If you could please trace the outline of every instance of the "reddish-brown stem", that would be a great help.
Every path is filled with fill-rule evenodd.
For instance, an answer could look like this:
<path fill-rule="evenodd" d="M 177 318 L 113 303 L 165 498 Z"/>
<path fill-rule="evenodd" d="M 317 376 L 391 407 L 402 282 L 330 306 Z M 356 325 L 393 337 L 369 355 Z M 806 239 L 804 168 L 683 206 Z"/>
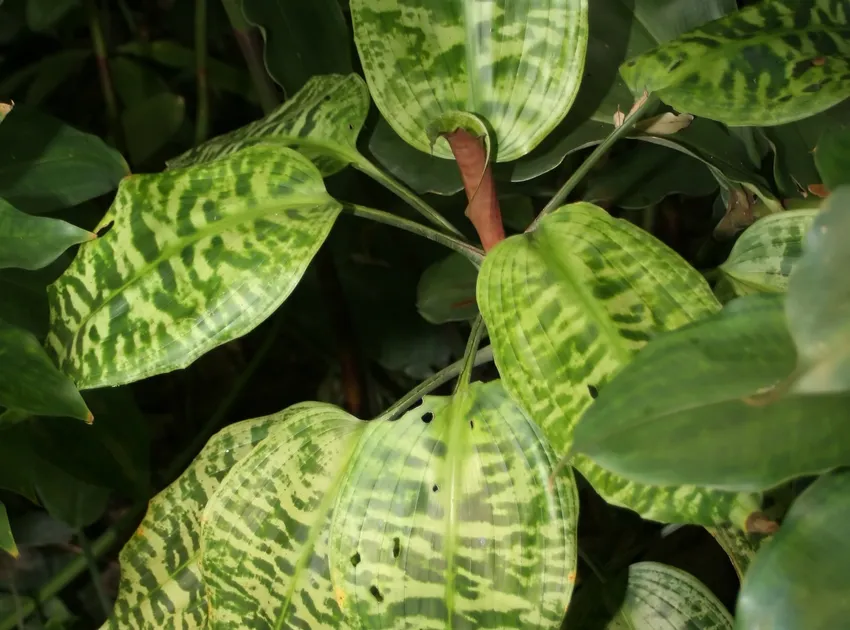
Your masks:
<path fill-rule="evenodd" d="M 491 249 L 505 238 L 505 234 L 496 190 L 490 166 L 487 162 L 486 150 L 481 140 L 463 129 L 456 129 L 455 131 L 445 134 L 459 167 L 468 201 L 466 213 L 476 230 L 485 252 Z"/>

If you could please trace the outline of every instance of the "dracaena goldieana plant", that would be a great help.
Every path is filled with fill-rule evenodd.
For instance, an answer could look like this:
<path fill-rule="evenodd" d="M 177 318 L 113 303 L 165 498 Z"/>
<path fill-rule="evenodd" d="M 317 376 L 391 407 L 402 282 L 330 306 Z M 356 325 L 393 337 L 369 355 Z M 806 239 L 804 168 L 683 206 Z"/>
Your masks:
<path fill-rule="evenodd" d="M 121 552 L 121 582 L 110 628 L 559 628 L 577 581 L 577 471 L 601 497 L 650 520 L 707 527 L 725 549 L 743 582 L 734 618 L 704 585 L 679 569 L 648 561 L 630 566 L 624 596 L 608 615 L 608 629 L 838 628 L 847 617 L 847 541 L 839 535 L 850 505 L 848 402 L 850 355 L 848 248 L 850 199 L 847 133 L 837 125 L 825 133 L 814 157 L 817 180 L 805 181 L 782 156 L 780 131 L 823 115 L 850 96 L 850 0 L 771 0 L 739 9 L 729 0 L 613 0 L 350 0 L 351 20 L 363 73 L 317 75 L 263 119 L 206 142 L 171 160 L 163 173 L 125 176 L 96 236 L 0 205 L 0 219 L 21 232 L 51 230 L 54 248 L 31 251 L 0 241 L 0 263 L 28 268 L 83 242 L 70 267 L 49 289 L 50 325 L 43 351 L 31 337 L 17 336 L 20 366 L 7 379 L 46 375 L 0 392 L 7 414 L 58 414 L 91 419 L 76 390 L 116 386 L 186 367 L 203 354 L 256 328 L 289 297 L 342 213 L 408 230 L 454 250 L 444 269 L 472 275 L 476 297 L 464 314 L 472 330 L 463 360 L 440 372 L 371 422 L 329 404 L 309 402 L 228 427 L 212 438 L 182 476 L 152 500 L 142 524 Z M 707 174 L 722 211 L 718 231 L 739 237 L 724 263 L 705 275 L 643 228 L 600 207 L 589 188 L 577 201 L 578 187 L 616 141 L 690 160 Z M 418 163 L 452 166 L 476 239 L 400 182 L 411 170 L 395 163 L 392 176 L 357 148 L 371 103 L 378 107 L 384 132 L 405 143 Z M 588 146 L 595 148 L 522 232 L 506 237 L 498 184 L 532 180 Z M 327 191 L 324 180 L 346 168 L 358 169 L 406 201 L 425 222 L 338 199 Z M 587 96 L 606 47 L 623 37 L 629 40 L 619 72 L 606 90 Z M 473 366 L 493 360 L 500 378 L 486 383 L 471 380 Z M 765 500 L 794 479 L 792 498 L 778 508 Z M 749 157 L 774 156 L 774 178 L 769 181 Z M 430 392 L 457 375 L 453 395 L 437 397 Z M 572 112 L 591 106 L 597 112 L 577 124 Z"/>

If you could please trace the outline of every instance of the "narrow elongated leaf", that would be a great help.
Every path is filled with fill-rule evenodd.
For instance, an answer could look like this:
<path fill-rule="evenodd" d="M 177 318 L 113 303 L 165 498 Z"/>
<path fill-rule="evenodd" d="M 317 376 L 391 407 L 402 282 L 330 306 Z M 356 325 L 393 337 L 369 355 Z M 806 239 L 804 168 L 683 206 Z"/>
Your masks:
<path fill-rule="evenodd" d="M 850 576 L 846 570 L 850 555 L 850 546 L 844 533 L 850 514 L 850 475 L 846 471 L 826 475 L 815 482 L 795 501 L 771 543 L 757 556 L 743 583 L 737 604 L 735 628 L 739 630 L 757 630 L 764 628 L 779 630 L 829 630 L 843 626 L 850 614 L 850 603 L 844 595 L 850 588 Z"/>
<path fill-rule="evenodd" d="M 19 555 L 18 550 L 13 537 L 6 508 L 4 504 L 0 501 L 0 551 L 3 551 L 15 557 Z"/>
<path fill-rule="evenodd" d="M 817 210 L 796 210 L 769 215 L 760 219 L 744 231 L 734 245 L 727 259 L 719 268 L 723 275 L 731 285 L 736 296 L 764 292 L 786 292 L 788 287 L 788 279 L 794 266 L 803 254 L 803 240 L 818 212 Z"/>
<path fill-rule="evenodd" d="M 312 160 L 324 175 L 332 175 L 357 158 L 356 139 L 365 121 L 369 106 L 369 92 L 363 80 L 355 74 L 314 77 L 294 96 L 266 117 L 204 143 L 167 162 L 170 169 L 201 163 L 225 156 L 258 142 L 271 141 L 295 148 Z"/>
<path fill-rule="evenodd" d="M 850 96 L 850 27 L 847 0 L 764 0 L 706 25 L 625 63 L 620 72 L 634 93 L 645 90 L 656 93 L 662 100 L 680 111 L 720 121 L 732 126 L 769 126 L 792 122 L 822 112 Z"/>
<path fill-rule="evenodd" d="M 31 216 L 16 209 L 4 200 L 0 198 L 0 269 L 14 267 L 29 270 L 35 270 L 47 266 L 71 246 L 94 239 L 96 235 L 59 219 Z"/>
<path fill-rule="evenodd" d="M 247 20 L 261 29 L 265 42 L 265 63 L 270 76 L 290 95 L 296 94 L 313 76 L 337 73 L 341 74 L 353 72 L 349 44 L 350 35 L 339 0 L 311 0 L 307 2 L 291 2 L 287 0 L 241 0 L 243 11 Z"/>
<path fill-rule="evenodd" d="M 306 404 L 231 472 L 204 512 L 203 567 L 211 610 L 210 627 L 343 627 L 420 628 L 505 627 L 558 628 L 571 593 L 575 567 L 576 488 L 570 476 L 559 477 L 551 490 L 548 481 L 556 460 L 536 426 L 517 409 L 498 382 L 474 385 L 454 398 L 430 397 L 396 422 L 363 423 L 329 405 Z"/>
<path fill-rule="evenodd" d="M 17 105 L 0 127 L 0 196 L 19 209 L 26 212 L 43 213 L 74 205 L 113 190 L 128 172 L 128 167 L 121 155 L 95 136 L 83 133 L 53 118 L 22 105 Z"/>
<path fill-rule="evenodd" d="M 0 320 L 0 406 L 36 415 L 65 416 L 90 421 L 91 415 L 84 401 L 71 380 L 56 368 L 35 336 L 26 330 L 18 328 Z"/>
<path fill-rule="evenodd" d="M 752 295 L 732 301 L 721 313 L 662 336 L 651 343 L 605 387 L 579 423 L 575 433 L 574 451 L 587 455 L 599 466 L 637 482 L 652 484 L 693 484 L 733 491 L 761 491 L 798 476 L 817 473 L 850 462 L 850 431 L 846 419 L 848 395 L 812 396 L 784 396 L 772 401 L 772 388 L 785 382 L 797 362 L 784 317 L 782 295 Z"/>
<path fill-rule="evenodd" d="M 850 387 L 850 319 L 846 316 L 850 301 L 850 276 L 846 273 L 850 262 L 850 251 L 846 246 L 847 236 L 850 232 L 850 186 L 843 186 L 830 195 L 806 236 L 803 254 L 790 278 L 786 308 L 788 322 L 799 353 L 799 376 L 794 386 L 796 391 L 811 393 L 847 391 Z"/>
<path fill-rule="evenodd" d="M 732 630 L 733 618 L 713 593 L 698 580 L 689 574 L 673 567 L 653 562 L 639 562 L 629 567 L 627 588 L 624 601 L 618 613 L 607 626 L 605 630 Z"/>
<path fill-rule="evenodd" d="M 223 429 L 210 440 L 188 469 L 175 481 L 150 501 L 146 516 L 119 555 L 121 576 L 117 598 L 111 620 L 103 626 L 104 630 L 119 628 L 123 630 L 145 627 L 203 628 L 206 621 L 208 610 L 203 579 L 200 569 L 201 538 L 201 514 L 215 491 L 232 467 L 265 438 L 273 426 L 286 420 L 287 412 L 241 422 Z"/>
<path fill-rule="evenodd" d="M 497 366 L 507 389 L 534 418 L 558 453 L 564 454 L 571 448 L 574 425 L 595 397 L 647 341 L 663 330 L 672 330 L 716 311 L 719 306 L 704 278 L 669 248 L 630 223 L 614 219 L 601 209 L 583 202 L 564 207 L 544 219 L 534 232 L 511 237 L 488 254 L 478 276 L 477 293 L 478 306 L 488 326 Z M 609 474 L 587 460 L 576 460 L 575 465 L 601 495 L 613 503 L 634 509 L 648 518 L 703 523 L 728 520 L 732 515 L 724 512 L 746 498 L 690 488 L 641 488 Z"/>
<path fill-rule="evenodd" d="M 503 0 L 428 0 L 414 6 L 397 0 L 352 0 L 350 4 L 357 47 L 373 99 L 386 120 L 405 141 L 427 154 L 433 149 L 427 128 L 449 112 L 464 112 L 484 118 L 494 131 L 498 148 L 497 161 L 511 161 L 531 151 L 564 117 L 575 99 L 584 66 L 587 37 L 587 0 L 553 0 L 545 4 L 526 0 L 507 2 Z M 434 154 L 448 158 L 452 155 L 447 143 L 442 139 L 433 146 Z"/>
<path fill-rule="evenodd" d="M 830 190 L 834 190 L 844 185 L 850 185 L 850 127 L 829 129 L 822 134 L 817 144 L 815 152 L 815 161 L 823 183 Z"/>
<path fill-rule="evenodd" d="M 263 143 L 213 162 L 153 175 L 138 175 L 123 180 L 115 201 L 98 228 L 113 225 L 105 235 L 81 251 L 67 271 L 48 290 L 51 312 L 51 331 L 46 341 L 64 371 L 82 388 L 112 386 L 185 367 L 207 351 L 253 330 L 288 297 L 331 229 L 341 206 L 326 193 L 320 174 L 305 157 L 288 148 Z"/>

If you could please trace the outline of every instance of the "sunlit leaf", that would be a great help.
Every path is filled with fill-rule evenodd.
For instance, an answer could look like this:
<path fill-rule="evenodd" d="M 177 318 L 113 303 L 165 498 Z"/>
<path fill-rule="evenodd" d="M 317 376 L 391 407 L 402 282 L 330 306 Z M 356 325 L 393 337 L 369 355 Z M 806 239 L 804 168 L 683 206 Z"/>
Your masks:
<path fill-rule="evenodd" d="M 109 231 L 81 251 L 68 269 L 48 290 L 51 312 L 51 330 L 46 342 L 64 371 L 83 389 L 122 384 L 184 367 L 209 350 L 249 332 L 269 316 L 291 293 L 333 225 L 341 206 L 326 193 L 319 171 L 305 158 L 291 149 L 261 143 L 219 160 L 153 175 L 136 175 L 123 180 L 114 203 L 97 229 L 112 225 Z"/>
<path fill-rule="evenodd" d="M 18 210 L 0 198 L 0 269 L 13 267 L 29 270 L 35 270 L 47 266 L 71 246 L 92 240 L 96 235 L 59 219 L 32 216 Z"/>
<path fill-rule="evenodd" d="M 605 469 L 635 481 L 650 484 L 692 484 L 734 491 L 762 491 L 799 476 L 818 473 L 850 462 L 850 426 L 845 420 L 849 396 L 780 396 L 773 389 L 785 382 L 797 363 L 794 348 L 786 326 L 782 295 L 752 295 L 732 301 L 721 313 L 655 339 L 603 389 L 576 427 L 574 449 Z"/>
<path fill-rule="evenodd" d="M 769 126 L 791 122 L 822 112 L 850 96 L 850 41 L 847 37 L 848 23 L 846 2 L 831 0 L 812 0 L 803 4 L 796 0 L 764 0 L 685 34 L 624 64 L 620 72 L 634 93 L 645 90 L 655 93 L 666 103 L 680 111 L 738 126 Z"/>
<path fill-rule="evenodd" d="M 653 337 L 715 312 L 720 307 L 702 276 L 660 241 L 626 221 L 614 219 L 601 209 L 584 202 L 567 206 L 546 217 L 533 232 L 508 238 L 488 254 L 478 276 L 477 301 L 488 328 L 497 366 L 506 388 L 541 427 L 557 452 L 565 455 L 572 443 L 572 434 L 579 417 L 615 375 Z M 744 497 L 690 488 L 643 488 L 610 475 L 582 457 L 573 463 L 606 500 L 637 510 L 649 518 L 703 523 L 730 519 L 728 511 Z"/>
<path fill-rule="evenodd" d="M 826 201 L 820 214 L 815 218 L 804 244 L 804 253 L 790 277 L 786 307 L 789 326 L 799 354 L 799 375 L 794 386 L 796 391 L 812 393 L 845 391 L 850 389 L 850 319 L 847 314 L 850 303 L 850 276 L 846 273 L 850 265 L 850 250 L 847 246 L 847 237 L 850 232 L 850 186 L 844 186 L 834 191 Z"/>
<path fill-rule="evenodd" d="M 845 534 L 846 524 L 850 518 L 850 505 L 846 499 L 850 494 L 850 475 L 846 471 L 828 474 L 818 480 L 797 498 L 785 518 L 779 531 L 755 559 L 742 585 L 737 604 L 735 629 L 740 630 L 759 630 L 763 628 L 778 630 L 830 630 L 844 626 L 850 613 L 850 602 L 844 595 L 850 587 L 847 565 L 850 558 L 850 545 Z"/>
<path fill-rule="evenodd" d="M 429 397 L 397 421 L 364 423 L 328 405 L 306 404 L 231 471 L 203 513 L 203 566 L 213 627 L 370 627 L 393 628 L 501 627 L 558 628 L 572 590 L 576 560 L 575 535 L 577 496 L 571 477 L 560 477 L 552 488 L 547 480 L 556 461 L 536 427 L 516 408 L 498 383 L 476 384 L 455 398 Z"/>
<path fill-rule="evenodd" d="M 14 557 L 18 557 L 18 551 L 11 529 L 6 508 L 4 504 L 0 501 L 0 551 L 6 552 Z"/>
<path fill-rule="evenodd" d="M 91 420 L 91 414 L 71 379 L 56 369 L 36 337 L 31 333 L 0 320 L 0 406 L 38 415 L 65 416 L 87 421 Z"/>
<path fill-rule="evenodd" d="M 763 292 L 785 292 L 788 287 L 788 279 L 794 266 L 803 254 L 803 239 L 818 212 L 817 210 L 797 210 L 773 214 L 761 218 L 743 232 L 733 247 L 727 259 L 719 268 L 723 276 L 727 279 L 736 295 L 744 295 Z"/>
<path fill-rule="evenodd" d="M 507 3 L 494 0 L 428 0 L 415 5 L 394 0 L 352 0 L 350 4 L 357 47 L 373 99 L 386 120 L 407 143 L 428 154 L 432 149 L 427 129 L 448 113 L 464 112 L 482 117 L 493 128 L 498 149 L 497 161 L 511 161 L 531 151 L 563 119 L 576 97 L 584 66 L 587 37 L 587 0 L 554 0 L 544 4 L 528 0 Z M 452 154 L 444 139 L 433 146 L 434 153 L 448 159 Z"/>

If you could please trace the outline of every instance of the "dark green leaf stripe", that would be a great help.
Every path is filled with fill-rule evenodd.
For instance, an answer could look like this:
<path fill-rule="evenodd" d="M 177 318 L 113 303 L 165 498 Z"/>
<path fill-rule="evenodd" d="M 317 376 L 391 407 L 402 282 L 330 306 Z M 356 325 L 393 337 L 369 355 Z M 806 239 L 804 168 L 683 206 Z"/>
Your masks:
<path fill-rule="evenodd" d="M 760 219 L 744 231 L 736 242 L 727 259 L 719 268 L 732 287 L 735 294 L 740 295 L 763 292 L 786 292 L 788 285 L 788 281 L 791 271 L 803 252 L 803 239 L 819 210 L 793 210 L 769 215 Z"/>
<path fill-rule="evenodd" d="M 564 455 L 571 446 L 574 426 L 595 396 L 649 339 L 660 332 L 674 329 L 716 311 L 720 307 L 702 276 L 665 245 L 627 221 L 614 219 L 598 206 L 580 203 L 564 207 L 544 219 L 535 231 L 509 238 L 488 254 L 479 274 L 477 293 L 479 308 L 487 323 L 496 363 L 506 387 L 542 428 L 556 451 Z M 628 507 L 651 519 L 703 523 L 727 521 L 732 515 L 724 511 L 751 500 L 747 497 L 695 488 L 641 487 L 607 473 L 588 460 L 579 457 L 574 464 L 602 496 L 613 503 Z"/>
<path fill-rule="evenodd" d="M 742 579 L 747 572 L 761 545 L 769 539 L 768 537 L 744 532 L 740 527 L 732 525 L 721 525 L 721 526 L 706 528 L 724 550 L 729 558 L 739 578 Z"/>
<path fill-rule="evenodd" d="M 319 171 L 301 154 L 277 145 L 260 144 L 213 162 L 153 175 L 138 175 L 123 180 L 114 203 L 97 230 L 110 225 L 112 229 L 82 250 L 62 277 L 48 288 L 52 326 L 46 342 L 62 368 L 82 389 L 117 385 L 184 367 L 211 349 L 247 333 L 269 316 L 289 296 L 333 225 L 341 206 L 326 193 Z"/>
<path fill-rule="evenodd" d="M 312 160 L 324 175 L 330 175 L 342 169 L 357 156 L 356 141 L 369 109 L 370 100 L 367 86 L 357 74 L 343 75 L 326 75 L 313 77 L 295 95 L 266 117 L 204 143 L 169 161 L 168 168 L 177 168 L 205 162 L 225 156 L 262 141 L 273 141 L 295 148 Z"/>
<path fill-rule="evenodd" d="M 792 122 L 821 112 L 850 96 L 850 0 L 766 0 L 710 23 L 625 63 L 621 68 L 621 74 L 634 92 L 650 91 L 678 110 L 735 125 L 769 126 Z"/>
<path fill-rule="evenodd" d="M 570 472 L 550 490 L 548 477 L 557 461 L 540 430 L 514 404 L 498 381 L 486 384 L 477 383 L 451 399 L 430 397 L 396 423 L 373 424 L 362 442 L 337 505 L 331 531 L 333 581 L 341 591 L 349 627 L 439 629 L 450 628 L 558 628 L 571 595 L 576 566 L 576 528 L 578 501 Z"/>
<path fill-rule="evenodd" d="M 497 161 L 511 161 L 529 152 L 561 121 L 574 101 L 584 68 L 587 33 L 587 0 L 554 0 L 544 3 L 531 0 L 421 0 L 415 3 L 402 0 L 351 0 L 351 10 L 355 39 L 371 94 L 385 119 L 406 142 L 426 153 L 432 152 L 426 128 L 446 114 L 461 111 L 483 117 L 494 130 L 498 148 Z M 440 157 L 452 157 L 447 143 L 441 139 L 433 148 Z"/>
<path fill-rule="evenodd" d="M 733 619 L 725 607 L 708 588 L 691 575 L 673 567 L 653 562 L 640 562 L 629 567 L 627 588 L 622 606 L 606 630 L 732 630 Z"/>
<path fill-rule="evenodd" d="M 176 628 L 192 629 L 205 627 L 208 607 L 199 563 L 201 548 L 201 514 L 216 489 L 233 466 L 250 452 L 278 424 L 284 422 L 291 410 L 270 416 L 241 422 L 226 428 L 212 438 L 186 471 L 168 487 L 151 500 L 145 518 L 120 553 L 121 580 L 112 618 L 102 629 Z"/>

